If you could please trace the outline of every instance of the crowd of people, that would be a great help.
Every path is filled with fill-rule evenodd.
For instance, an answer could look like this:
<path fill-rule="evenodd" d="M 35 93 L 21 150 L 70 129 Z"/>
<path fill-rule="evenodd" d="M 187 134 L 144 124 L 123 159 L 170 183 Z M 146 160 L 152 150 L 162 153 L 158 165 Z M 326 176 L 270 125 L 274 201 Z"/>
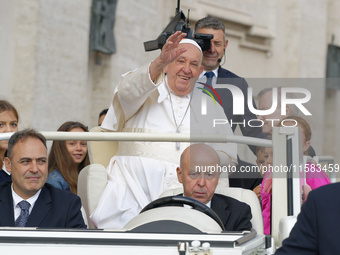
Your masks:
<path fill-rule="evenodd" d="M 218 88 L 213 89 L 214 85 L 220 83 L 232 84 L 238 87 L 246 98 L 248 85 L 245 79 L 221 67 L 220 62 L 226 58 L 225 53 L 228 43 L 225 37 L 225 27 L 221 21 L 212 17 L 206 17 L 196 22 L 195 33 L 213 34 L 210 49 L 203 51 L 195 40 L 186 38 L 186 34 L 178 31 L 170 36 L 159 54 L 152 62 L 126 74 L 117 86 L 110 107 L 99 114 L 98 124 L 103 130 L 145 133 L 188 133 L 197 135 L 218 134 L 228 137 L 232 136 L 236 126 L 228 123 L 248 123 L 248 120 L 260 119 L 263 123 L 262 128 L 239 124 L 242 134 L 247 137 L 270 138 L 272 131 L 272 124 L 268 119 L 286 120 L 286 124 L 297 125 L 301 130 L 304 156 L 311 152 L 311 129 L 306 120 L 297 116 L 297 109 L 288 104 L 285 115 L 281 115 L 280 106 L 269 116 L 255 116 L 249 109 L 245 99 L 244 115 L 234 114 L 233 96 L 230 90 Z M 259 199 L 263 210 L 264 234 L 270 234 L 270 219 L 272 176 L 272 148 L 248 146 L 257 158 L 258 171 L 252 174 L 239 172 L 233 173 L 205 173 L 197 170 L 194 166 L 227 166 L 234 165 L 239 170 L 241 166 L 253 165 L 238 158 L 237 145 L 231 142 L 202 144 L 178 143 L 120 142 L 117 154 L 113 156 L 107 168 L 108 183 L 90 220 L 99 228 L 109 228 L 120 229 L 133 218 L 148 204 L 158 198 L 164 190 L 183 186 L 183 196 L 194 198 L 212 208 L 222 220 L 226 230 L 250 230 L 251 211 L 249 206 L 229 197 L 215 194 L 215 188 L 219 182 L 226 182 L 231 186 L 253 190 Z M 77 182 L 80 171 L 90 163 L 86 141 L 54 141 L 48 156 L 45 137 L 33 130 L 18 131 L 19 115 L 14 106 L 6 100 L 0 100 L 0 132 L 17 132 L 7 141 L 0 141 L 0 208 L 2 200 L 6 202 L 7 210 L 6 218 L 0 217 L 0 226 L 28 226 L 73 227 L 86 228 L 80 212 L 81 203 L 77 195 Z M 330 183 L 328 176 L 323 171 L 311 172 L 314 163 L 307 163 L 306 168 L 305 200 L 308 208 L 314 205 L 306 198 L 310 191 Z M 268 110 L 272 105 L 273 89 L 265 89 L 259 93 L 259 110 Z M 58 131 L 69 132 L 88 132 L 88 128 L 80 122 L 68 121 L 59 126 Z M 195 107 L 195 103 L 201 103 L 204 98 L 210 113 L 202 116 L 201 107 Z M 212 127 L 213 119 L 229 119 L 227 124 Z M 217 92 L 220 97 L 220 104 L 216 104 L 209 95 L 211 91 Z M 63 210 L 71 211 L 72 215 L 63 216 Z M 318 196 L 311 191 L 314 204 Z M 197 83 L 198 79 L 205 81 Z"/>

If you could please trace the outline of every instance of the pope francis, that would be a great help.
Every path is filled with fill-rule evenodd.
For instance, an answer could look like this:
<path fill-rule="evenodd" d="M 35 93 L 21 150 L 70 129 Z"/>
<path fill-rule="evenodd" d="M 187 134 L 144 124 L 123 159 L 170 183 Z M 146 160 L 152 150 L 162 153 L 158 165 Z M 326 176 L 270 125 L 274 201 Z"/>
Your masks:
<path fill-rule="evenodd" d="M 226 119 L 223 109 L 218 104 L 214 105 L 213 99 L 197 88 L 196 82 L 203 69 L 201 47 L 193 40 L 183 38 L 187 35 L 178 31 L 169 37 L 159 56 L 149 64 L 126 74 L 116 88 L 111 105 L 101 127 L 110 131 L 129 132 L 167 133 L 214 134 L 233 135 L 230 125 L 212 126 L 213 119 Z M 152 142 L 119 142 L 118 152 L 111 160 L 107 168 L 108 182 L 96 209 L 91 215 L 91 219 L 98 228 L 121 229 L 149 203 L 157 198 L 165 190 L 181 186 L 177 179 L 176 169 L 179 165 L 180 155 L 190 143 Z M 221 165 L 236 164 L 237 148 L 235 143 L 214 143 L 213 146 L 220 156 Z M 195 102 L 199 105 L 202 96 L 207 97 L 208 109 L 214 109 L 202 117 L 200 106 L 196 106 Z"/>

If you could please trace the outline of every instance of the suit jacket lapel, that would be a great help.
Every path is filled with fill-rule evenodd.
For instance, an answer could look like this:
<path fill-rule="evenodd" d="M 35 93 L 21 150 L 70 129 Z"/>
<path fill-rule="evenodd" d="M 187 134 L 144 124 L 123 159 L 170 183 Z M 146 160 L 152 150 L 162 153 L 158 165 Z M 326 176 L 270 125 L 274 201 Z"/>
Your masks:
<path fill-rule="evenodd" d="M 223 84 L 225 83 L 225 79 L 228 78 L 229 78 L 227 74 L 225 68 L 224 70 L 221 66 L 218 68 L 217 75 L 217 82 L 215 83 L 219 84 Z"/>
<path fill-rule="evenodd" d="M 221 67 L 220 65 L 217 71 L 217 78 L 223 78 L 222 72 L 223 70 Z"/>
<path fill-rule="evenodd" d="M 29 218 L 26 225 L 28 227 L 39 227 L 41 223 L 45 217 L 52 208 L 52 206 L 51 202 L 52 202 L 50 194 L 48 189 L 44 186 L 42 189 L 40 194 L 33 208 Z"/>
<path fill-rule="evenodd" d="M 6 185 L 8 186 L 2 186 L 5 187 L 1 190 L 0 201 L 0 226 L 14 226 L 14 217 L 13 200 L 11 190 L 11 184 Z"/>
<path fill-rule="evenodd" d="M 225 203 L 220 197 L 215 194 L 212 199 L 211 202 L 211 209 L 215 210 L 214 211 L 219 217 L 224 225 L 226 225 L 226 223 L 230 215 L 230 210 L 228 210 L 228 204 Z"/>

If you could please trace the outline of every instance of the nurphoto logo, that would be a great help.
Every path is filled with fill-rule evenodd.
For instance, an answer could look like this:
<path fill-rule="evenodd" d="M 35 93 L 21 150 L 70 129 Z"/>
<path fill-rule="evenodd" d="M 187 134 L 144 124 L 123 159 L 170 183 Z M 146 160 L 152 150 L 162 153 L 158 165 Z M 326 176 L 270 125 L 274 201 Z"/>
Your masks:
<path fill-rule="evenodd" d="M 249 87 L 247 91 L 248 93 L 247 98 L 246 98 L 241 89 L 234 85 L 228 84 L 216 84 L 213 86 L 217 89 L 226 89 L 230 91 L 232 95 L 233 99 L 233 115 L 244 115 L 245 100 L 247 100 L 247 104 L 250 111 L 254 114 L 258 116 L 262 116 L 269 115 L 276 111 L 278 108 L 281 109 L 281 115 L 286 115 L 286 105 L 294 105 L 305 115 L 312 115 L 303 104 L 309 102 L 311 98 L 311 94 L 310 91 L 304 88 L 288 87 L 281 87 L 281 92 L 278 97 L 278 88 L 272 88 L 272 104 L 270 108 L 265 110 L 260 110 L 255 108 L 253 104 L 253 88 Z M 247 125 L 251 127 L 260 127 L 264 124 L 263 120 L 258 119 L 254 119 L 248 120 L 248 123 L 245 123 L 245 119 L 242 123 L 232 123 L 232 119 L 229 123 L 228 119 L 214 119 L 213 127 L 214 126 L 228 123 L 232 126 L 237 124 L 245 126 Z M 216 106 L 218 100 L 222 106 L 221 98 L 220 97 L 216 90 L 207 84 L 201 83 L 210 89 L 213 93 L 204 88 L 199 88 L 211 97 L 214 101 Z M 201 115 L 208 115 L 207 103 L 208 97 L 202 93 L 201 98 Z M 278 124 L 274 122 L 281 121 L 278 119 L 266 119 L 266 121 L 271 122 L 273 126 Z M 299 95 L 299 98 L 290 98 L 286 95 L 292 94 Z M 281 125 L 285 126 L 283 122 Z M 277 103 L 280 102 L 280 105 Z"/>

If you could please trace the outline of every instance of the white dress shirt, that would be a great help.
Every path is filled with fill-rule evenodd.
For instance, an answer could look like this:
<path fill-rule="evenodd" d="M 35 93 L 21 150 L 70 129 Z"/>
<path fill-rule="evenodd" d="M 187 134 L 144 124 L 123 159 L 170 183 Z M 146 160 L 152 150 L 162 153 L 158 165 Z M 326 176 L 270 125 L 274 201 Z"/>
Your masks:
<path fill-rule="evenodd" d="M 24 199 L 19 196 L 14 190 L 13 188 L 13 184 L 12 183 L 11 188 L 13 201 L 14 211 L 14 221 L 18 218 L 21 212 L 21 209 L 18 204 L 20 202 L 23 200 L 25 200 L 30 203 L 31 206 L 29 208 L 29 214 L 30 214 L 34 206 L 36 201 L 38 198 L 41 191 L 41 189 L 33 196 L 27 199 Z"/>

